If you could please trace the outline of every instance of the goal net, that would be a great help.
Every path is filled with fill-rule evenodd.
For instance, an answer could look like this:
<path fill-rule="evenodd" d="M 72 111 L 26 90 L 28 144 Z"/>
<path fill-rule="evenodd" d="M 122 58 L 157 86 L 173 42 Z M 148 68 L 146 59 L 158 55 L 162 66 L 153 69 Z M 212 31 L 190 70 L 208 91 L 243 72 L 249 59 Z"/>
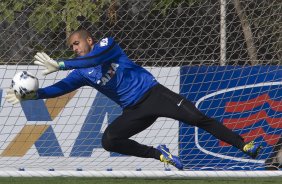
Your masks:
<path fill-rule="evenodd" d="M 281 64 L 282 58 L 281 25 L 282 4 L 280 0 L 265 1 L 255 0 L 213 0 L 209 1 L 195 0 L 172 1 L 160 0 L 150 1 L 146 0 L 70 1 L 26 1 L 6 0 L 0 3 L 0 72 L 1 78 L 0 97 L 0 128 L 0 175 L 8 176 L 23 175 L 43 176 L 47 175 L 114 176 L 137 176 L 148 177 L 169 176 L 173 177 L 202 176 L 282 176 L 280 171 L 265 171 L 281 169 L 282 99 L 282 69 Z M 246 142 L 254 140 L 264 147 L 257 159 L 252 159 L 237 149 L 215 138 L 208 133 L 200 129 L 169 118 L 159 118 L 151 127 L 131 138 L 139 142 L 156 147 L 160 144 L 166 144 L 172 153 L 179 156 L 184 165 L 184 171 L 180 172 L 171 166 L 165 166 L 157 160 L 133 157 L 105 151 L 101 145 L 101 137 L 106 127 L 121 114 L 122 110 L 118 105 L 91 87 L 84 87 L 60 97 L 33 101 L 25 101 L 13 106 L 5 100 L 6 91 L 15 73 L 25 70 L 34 74 L 39 78 L 40 87 L 46 87 L 64 78 L 70 72 L 66 71 L 55 72 L 45 77 L 41 75 L 41 67 L 33 65 L 33 57 L 38 50 L 50 54 L 54 59 L 74 57 L 64 43 L 71 31 L 80 27 L 87 29 L 93 34 L 96 41 L 109 36 L 113 36 L 130 58 L 151 72 L 161 84 L 182 95 L 194 103 L 199 110 L 218 121 L 242 136 Z"/>

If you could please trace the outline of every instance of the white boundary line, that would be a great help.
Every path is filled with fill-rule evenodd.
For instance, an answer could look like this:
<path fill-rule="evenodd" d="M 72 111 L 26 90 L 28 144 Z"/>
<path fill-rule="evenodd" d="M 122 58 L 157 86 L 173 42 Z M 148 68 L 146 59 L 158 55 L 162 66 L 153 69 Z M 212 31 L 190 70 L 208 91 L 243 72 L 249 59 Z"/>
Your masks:
<path fill-rule="evenodd" d="M 215 178 L 220 177 L 224 178 L 231 177 L 245 177 L 249 178 L 251 177 L 255 178 L 262 177 L 282 177 L 282 171 L 0 171 L 0 176 L 3 177 L 60 177 L 103 177 L 126 178 L 181 178 L 206 177 L 213 177 Z"/>

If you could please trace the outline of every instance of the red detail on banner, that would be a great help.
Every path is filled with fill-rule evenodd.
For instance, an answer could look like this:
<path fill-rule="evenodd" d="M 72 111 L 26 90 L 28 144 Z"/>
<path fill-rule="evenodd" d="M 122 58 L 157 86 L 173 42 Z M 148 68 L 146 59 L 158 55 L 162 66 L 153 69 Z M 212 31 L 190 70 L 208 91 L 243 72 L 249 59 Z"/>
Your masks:
<path fill-rule="evenodd" d="M 223 124 L 230 129 L 242 129 L 246 127 L 250 126 L 262 120 L 264 120 L 268 123 L 271 128 L 282 128 L 282 118 L 272 118 L 267 115 L 266 110 L 265 112 L 264 110 L 257 113 L 251 115 L 247 117 L 241 118 L 227 118 L 223 119 Z"/>
<path fill-rule="evenodd" d="M 242 112 L 251 110 L 266 103 L 268 103 L 273 110 L 276 111 L 282 111 L 282 101 L 275 101 L 270 98 L 268 94 L 264 94 L 262 95 L 257 97 L 250 100 L 237 102 L 227 102 L 225 108 L 225 112 Z"/>
<path fill-rule="evenodd" d="M 251 130 L 251 131 L 241 135 L 244 139 L 245 142 L 249 142 L 254 140 L 259 137 L 263 137 L 263 138 L 268 145 L 275 145 L 278 141 L 279 140 L 281 135 L 275 134 L 271 134 L 273 135 L 268 134 L 261 128 L 257 128 L 253 130 Z M 220 140 L 219 145 L 223 147 L 226 146 L 230 146 L 230 145 Z"/>

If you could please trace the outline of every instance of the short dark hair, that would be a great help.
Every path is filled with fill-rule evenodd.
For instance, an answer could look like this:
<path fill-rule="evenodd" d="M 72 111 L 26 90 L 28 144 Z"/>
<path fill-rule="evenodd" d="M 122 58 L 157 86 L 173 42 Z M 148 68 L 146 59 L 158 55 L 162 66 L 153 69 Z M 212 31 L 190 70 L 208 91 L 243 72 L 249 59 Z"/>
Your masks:
<path fill-rule="evenodd" d="M 90 37 L 93 41 L 94 41 L 93 37 L 90 32 L 85 29 L 79 29 L 74 31 L 69 35 L 69 37 L 67 39 L 67 45 L 69 45 L 69 40 L 74 34 L 78 34 L 83 38 L 85 39 Z"/>

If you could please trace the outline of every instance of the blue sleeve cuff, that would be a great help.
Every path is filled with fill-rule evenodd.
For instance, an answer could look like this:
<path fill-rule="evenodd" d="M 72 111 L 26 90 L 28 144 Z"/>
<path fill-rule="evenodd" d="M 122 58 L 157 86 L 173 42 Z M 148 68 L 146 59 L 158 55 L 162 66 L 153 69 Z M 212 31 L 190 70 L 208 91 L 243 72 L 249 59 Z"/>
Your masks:
<path fill-rule="evenodd" d="M 59 70 L 65 70 L 65 63 L 63 61 L 59 61 L 61 62 L 58 62 L 59 68 Z"/>

